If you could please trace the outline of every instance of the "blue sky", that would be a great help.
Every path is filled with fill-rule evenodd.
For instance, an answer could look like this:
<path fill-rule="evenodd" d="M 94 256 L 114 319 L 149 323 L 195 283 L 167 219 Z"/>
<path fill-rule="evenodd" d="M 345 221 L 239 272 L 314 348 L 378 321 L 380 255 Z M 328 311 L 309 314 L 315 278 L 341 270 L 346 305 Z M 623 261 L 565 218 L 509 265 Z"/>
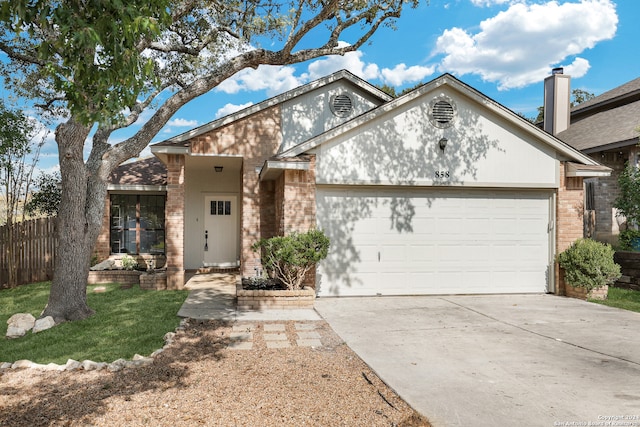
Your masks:
<path fill-rule="evenodd" d="M 542 82 L 553 67 L 563 66 L 572 77 L 572 88 L 579 88 L 597 95 L 640 76 L 640 2 L 633 0 L 564 0 L 552 1 L 530 0 L 431 0 L 420 5 L 418 9 L 407 9 L 394 30 L 384 28 L 374 35 L 370 43 L 357 52 L 341 57 L 330 57 L 286 67 L 264 67 L 239 73 L 219 87 L 182 108 L 153 141 L 158 142 L 343 68 L 374 84 L 387 84 L 400 90 L 435 78 L 444 72 L 448 72 L 514 111 L 530 116 L 536 116 L 538 106 L 542 105 L 543 89 Z M 46 145 L 40 167 L 46 170 L 56 169 L 55 142 Z M 148 148 L 142 155 L 149 155 Z"/>

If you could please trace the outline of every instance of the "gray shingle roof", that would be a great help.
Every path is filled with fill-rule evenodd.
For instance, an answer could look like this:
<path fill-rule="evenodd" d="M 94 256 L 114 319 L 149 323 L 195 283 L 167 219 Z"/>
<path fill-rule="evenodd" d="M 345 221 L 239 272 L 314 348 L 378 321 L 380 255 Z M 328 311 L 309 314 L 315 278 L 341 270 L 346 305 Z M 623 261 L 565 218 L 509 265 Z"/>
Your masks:
<path fill-rule="evenodd" d="M 571 146 L 581 151 L 592 152 L 602 150 L 619 148 L 625 146 L 638 144 L 640 121 L 640 78 L 637 78 L 575 107 L 571 112 L 571 123 L 569 129 L 558 134 L 557 137 Z"/>
<path fill-rule="evenodd" d="M 110 176 L 108 182 L 112 184 L 127 185 L 167 185 L 167 171 L 166 166 L 155 156 L 128 163 L 122 164 L 115 169 Z"/>

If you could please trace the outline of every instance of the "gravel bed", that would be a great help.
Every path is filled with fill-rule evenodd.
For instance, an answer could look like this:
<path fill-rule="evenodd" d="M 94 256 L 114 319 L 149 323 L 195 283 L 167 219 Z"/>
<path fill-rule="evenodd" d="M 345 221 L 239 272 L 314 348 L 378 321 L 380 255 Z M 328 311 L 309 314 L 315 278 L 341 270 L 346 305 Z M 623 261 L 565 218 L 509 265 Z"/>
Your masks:
<path fill-rule="evenodd" d="M 229 324 L 218 321 L 195 322 L 191 321 L 164 352 L 157 356 L 152 365 L 115 372 L 101 371 L 49 372 L 26 369 L 0 371 L 0 426 L 273 426 L 429 426 L 428 421 L 417 413 L 379 379 L 340 339 L 324 321 L 306 322 L 320 335 L 321 347 L 305 347 L 297 345 L 296 336 L 302 322 L 259 322 L 245 326 L 252 343 L 250 351 L 230 347 L 244 323 Z M 267 349 L 264 325 L 270 323 L 283 323 L 290 348 Z"/>

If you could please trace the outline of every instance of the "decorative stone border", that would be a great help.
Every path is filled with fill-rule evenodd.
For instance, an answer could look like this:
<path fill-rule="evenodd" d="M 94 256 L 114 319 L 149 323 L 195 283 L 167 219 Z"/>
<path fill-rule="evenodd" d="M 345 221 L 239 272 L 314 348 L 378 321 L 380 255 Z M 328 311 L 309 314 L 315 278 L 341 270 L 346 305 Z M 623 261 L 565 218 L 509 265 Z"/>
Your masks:
<path fill-rule="evenodd" d="M 9 362 L 0 362 L 0 370 L 27 368 L 45 371 L 76 371 L 83 370 L 88 371 L 105 369 L 111 372 L 116 372 L 127 368 L 131 368 L 149 365 L 153 362 L 155 357 L 161 353 L 172 344 L 176 335 L 184 331 L 190 320 L 186 318 L 181 320 L 180 325 L 177 327 L 175 332 L 167 332 L 163 338 L 165 343 L 163 347 L 153 352 L 147 357 L 136 354 L 131 360 L 119 359 L 111 363 L 101 362 L 95 362 L 88 360 L 81 362 L 70 359 L 63 365 L 59 365 L 54 363 L 44 364 L 40 364 L 27 360 L 19 360 L 13 363 Z"/>
<path fill-rule="evenodd" d="M 242 288 L 241 278 L 236 284 L 237 308 L 245 310 L 274 309 L 286 309 L 313 308 L 316 296 L 315 289 L 308 287 L 298 290 L 246 290 Z"/>

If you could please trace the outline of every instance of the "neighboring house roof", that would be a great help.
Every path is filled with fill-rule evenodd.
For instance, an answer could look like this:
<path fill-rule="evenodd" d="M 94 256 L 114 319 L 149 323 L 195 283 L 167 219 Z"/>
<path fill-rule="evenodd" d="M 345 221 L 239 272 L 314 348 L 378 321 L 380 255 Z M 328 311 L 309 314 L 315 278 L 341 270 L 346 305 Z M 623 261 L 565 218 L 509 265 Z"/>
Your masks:
<path fill-rule="evenodd" d="M 109 177 L 108 181 L 110 190 L 123 189 L 121 190 L 152 186 L 157 187 L 167 185 L 167 170 L 165 165 L 156 156 L 122 164 L 116 168 Z"/>
<path fill-rule="evenodd" d="M 558 134 L 558 138 L 575 148 L 586 153 L 617 149 L 638 143 L 640 123 L 640 77 L 598 96 L 575 107 L 571 111 L 571 122 L 568 129 Z"/>
<path fill-rule="evenodd" d="M 153 145 L 153 147 L 187 147 L 191 139 L 233 122 L 264 110 L 268 108 L 299 96 L 326 85 L 343 79 L 348 81 L 352 84 L 365 90 L 375 97 L 384 102 L 391 101 L 392 97 L 369 83 L 346 70 L 342 70 L 281 94 L 249 107 L 216 120 L 169 139 Z"/>
<path fill-rule="evenodd" d="M 449 74 L 443 75 L 419 87 L 412 91 L 326 132 L 308 140 L 278 155 L 279 159 L 299 155 L 315 148 L 334 137 L 342 133 L 364 125 L 378 117 L 404 105 L 416 98 L 442 85 L 448 85 L 474 99 L 480 104 L 527 132 L 536 135 L 538 139 L 548 144 L 568 159 L 585 165 L 596 166 L 604 171 L 609 169 L 601 165 L 589 157 L 576 150 L 557 138 L 537 127 L 527 120 L 519 116 L 507 108 Z"/>

